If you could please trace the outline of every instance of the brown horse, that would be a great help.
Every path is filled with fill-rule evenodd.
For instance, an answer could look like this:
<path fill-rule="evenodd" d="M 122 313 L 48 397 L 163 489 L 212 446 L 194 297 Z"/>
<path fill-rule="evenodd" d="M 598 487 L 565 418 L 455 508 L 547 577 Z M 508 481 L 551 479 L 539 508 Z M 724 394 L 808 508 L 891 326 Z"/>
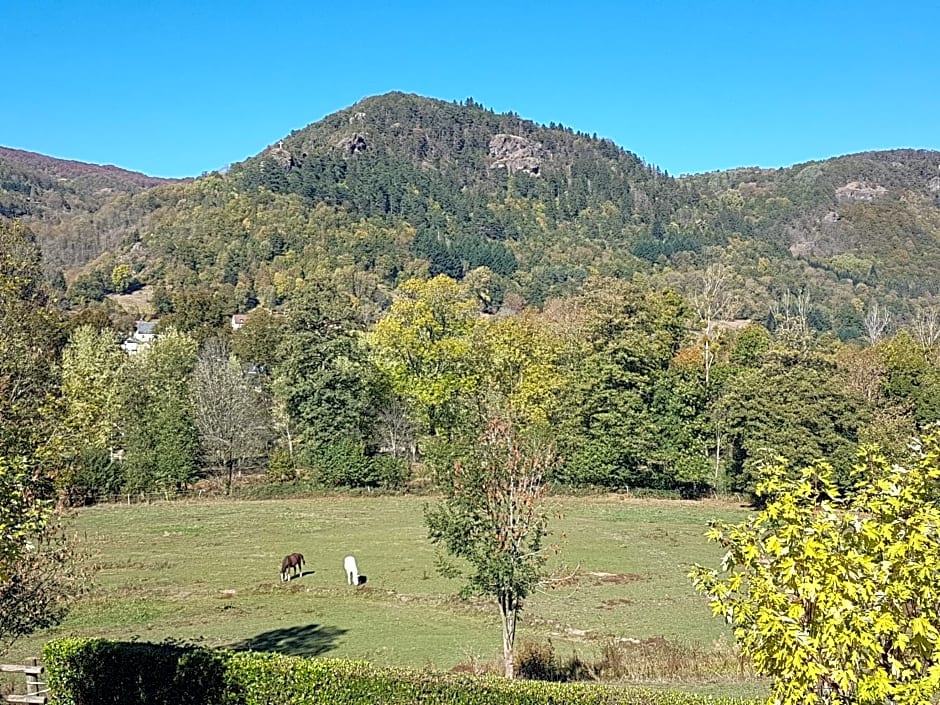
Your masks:
<path fill-rule="evenodd" d="M 292 579 L 295 573 L 298 577 L 302 575 L 302 567 L 304 563 L 304 558 L 302 554 L 298 553 L 291 553 L 282 560 L 281 569 L 281 581 L 288 581 Z"/>

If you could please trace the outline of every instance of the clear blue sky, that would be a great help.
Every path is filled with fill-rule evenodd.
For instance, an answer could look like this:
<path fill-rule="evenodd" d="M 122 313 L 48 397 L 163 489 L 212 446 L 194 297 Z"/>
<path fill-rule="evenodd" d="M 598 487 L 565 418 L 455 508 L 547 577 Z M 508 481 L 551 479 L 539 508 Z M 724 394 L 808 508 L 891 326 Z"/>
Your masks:
<path fill-rule="evenodd" d="M 291 132 L 370 95 L 397 90 L 448 100 L 473 99 L 498 112 L 512 111 L 541 123 L 556 122 L 607 138 L 674 174 L 750 165 L 774 167 L 851 152 L 899 147 L 940 149 L 940 2 L 711 1 L 561 2 L 426 2 L 227 1 L 0 0 L 4 77 L 0 101 L 0 145 L 95 163 L 108 163 L 158 176 L 192 176 L 246 158 Z"/>

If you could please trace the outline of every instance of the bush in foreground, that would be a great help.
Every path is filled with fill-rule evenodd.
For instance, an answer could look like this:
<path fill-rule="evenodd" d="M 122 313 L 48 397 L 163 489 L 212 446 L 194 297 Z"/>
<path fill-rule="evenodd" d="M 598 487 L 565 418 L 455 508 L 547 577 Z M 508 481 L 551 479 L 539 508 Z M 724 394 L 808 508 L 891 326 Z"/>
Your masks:
<path fill-rule="evenodd" d="M 728 698 L 711 698 L 681 693 L 581 684 L 561 684 L 381 668 L 363 662 L 332 659 L 308 659 L 250 652 L 238 653 L 169 644 L 115 642 L 99 639 L 64 639 L 48 642 L 43 652 L 53 701 L 61 705 L 107 705 L 132 702 L 142 705 L 286 705 L 352 705 L 381 703 L 399 705 L 414 703 L 460 705 L 545 705 L 564 702 L 579 705 L 741 705 L 750 701 Z"/>

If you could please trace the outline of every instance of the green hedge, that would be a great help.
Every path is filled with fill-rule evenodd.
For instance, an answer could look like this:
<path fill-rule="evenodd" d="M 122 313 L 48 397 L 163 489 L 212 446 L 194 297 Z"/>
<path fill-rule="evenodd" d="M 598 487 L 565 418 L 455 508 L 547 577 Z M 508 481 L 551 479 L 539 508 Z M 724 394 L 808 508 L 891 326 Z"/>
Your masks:
<path fill-rule="evenodd" d="M 104 705 L 133 703 L 143 705 L 409 705 L 413 703 L 460 705 L 551 705 L 565 703 L 581 705 L 732 705 L 748 702 L 730 698 L 715 699 L 681 693 L 585 684 L 563 684 L 379 668 L 365 662 L 329 659 L 309 659 L 251 652 L 239 653 L 176 645 L 109 641 L 98 639 L 65 639 L 48 642 L 44 649 L 45 668 L 53 702 L 59 705 Z"/>

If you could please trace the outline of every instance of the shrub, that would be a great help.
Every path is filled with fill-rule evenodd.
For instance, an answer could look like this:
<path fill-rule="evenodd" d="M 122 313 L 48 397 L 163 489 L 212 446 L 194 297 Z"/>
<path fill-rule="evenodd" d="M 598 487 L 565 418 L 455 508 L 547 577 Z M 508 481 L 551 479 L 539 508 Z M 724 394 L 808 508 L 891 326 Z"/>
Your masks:
<path fill-rule="evenodd" d="M 286 449 L 278 448 L 271 453 L 268 460 L 267 473 L 268 479 L 274 482 L 288 482 L 297 479 L 298 473 L 289 452 Z"/>
<path fill-rule="evenodd" d="M 108 450 L 86 449 L 81 454 L 80 461 L 73 473 L 65 475 L 59 482 L 63 487 L 64 498 L 71 505 L 93 504 L 101 498 L 105 498 L 120 493 L 124 482 L 123 470 L 120 463 L 115 461 Z"/>
<path fill-rule="evenodd" d="M 64 639 L 47 643 L 44 649 L 48 683 L 55 702 L 64 705 L 122 705 L 133 702 L 149 705 L 223 705 L 226 694 L 226 654 L 205 649 L 168 644 L 114 642 L 101 639 Z"/>
<path fill-rule="evenodd" d="M 404 461 L 388 456 L 379 456 L 367 455 L 363 445 L 351 440 L 341 439 L 317 450 L 312 459 L 312 463 L 317 481 L 325 487 L 347 487 L 398 488 L 404 484 L 407 467 Z"/>
<path fill-rule="evenodd" d="M 566 682 L 582 680 L 592 680 L 592 669 L 576 655 L 572 655 L 565 660 L 560 660 L 555 652 L 553 644 L 549 641 L 545 643 L 527 641 L 522 643 L 516 651 L 516 672 L 518 676 L 525 679 L 561 682 Z"/>
<path fill-rule="evenodd" d="M 54 701 L 59 705 L 108 705 L 131 702 L 140 705 L 283 705 L 299 704 L 310 705 L 408 705 L 418 702 L 428 705 L 544 705 L 561 702 L 581 705 L 742 705 L 748 701 L 726 698 L 711 698 L 674 692 L 580 684 L 545 683 L 508 680 L 500 677 L 459 675 L 380 668 L 364 662 L 329 659 L 308 659 L 250 652 L 237 653 L 168 644 L 125 643 L 93 639 L 65 639 L 48 642 L 44 650 L 47 678 Z"/>
<path fill-rule="evenodd" d="M 731 646 L 720 642 L 708 650 L 658 637 L 639 641 L 608 641 L 603 644 L 598 655 L 592 659 L 583 659 L 574 653 L 565 659 L 557 655 L 551 642 L 524 642 L 516 652 L 517 673 L 523 678 L 561 682 L 588 680 L 608 682 L 652 682 L 657 681 L 710 682 L 733 679 L 742 674 L 744 667 L 739 655 Z"/>

